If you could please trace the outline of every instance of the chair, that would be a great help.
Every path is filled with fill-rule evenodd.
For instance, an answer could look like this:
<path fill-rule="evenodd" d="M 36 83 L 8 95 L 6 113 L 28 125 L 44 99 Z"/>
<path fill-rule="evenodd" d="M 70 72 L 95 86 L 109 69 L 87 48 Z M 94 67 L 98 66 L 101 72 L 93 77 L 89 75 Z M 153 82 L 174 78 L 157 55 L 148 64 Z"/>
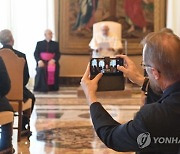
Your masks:
<path fill-rule="evenodd" d="M 128 55 L 127 54 L 127 41 L 126 39 L 122 39 L 122 28 L 121 24 L 113 21 L 103 21 L 101 22 L 95 23 L 93 26 L 93 36 L 94 36 L 99 32 L 101 31 L 101 25 L 104 24 L 108 26 L 110 30 L 109 31 L 109 32 L 117 35 L 117 36 L 123 43 L 124 54 Z"/>
<path fill-rule="evenodd" d="M 12 50 L 8 49 L 1 49 L 0 51 L 0 55 L 2 58 L 4 62 L 11 81 L 11 88 L 9 92 L 6 97 L 7 97 L 9 101 L 13 108 L 14 112 L 18 112 L 18 127 L 14 127 L 14 129 L 18 129 L 18 138 L 17 136 L 18 143 L 21 139 L 21 134 L 25 133 L 28 131 L 30 131 L 30 125 L 28 126 L 28 130 L 26 131 L 22 131 L 22 112 L 26 110 L 27 116 L 30 119 L 32 103 L 32 101 L 33 100 L 29 99 L 25 102 L 23 102 L 23 79 L 24 65 L 25 61 L 24 59 L 17 56 Z"/>
<path fill-rule="evenodd" d="M 14 117 L 13 112 L 7 111 L 3 111 L 5 112 L 0 112 L 0 124 L 1 126 L 4 125 L 11 123 L 12 124 L 11 127 L 13 125 L 13 121 Z M 11 146 L 10 148 L 0 151 L 0 153 L 9 153 L 7 152 L 11 153 L 13 149 L 12 148 Z"/>

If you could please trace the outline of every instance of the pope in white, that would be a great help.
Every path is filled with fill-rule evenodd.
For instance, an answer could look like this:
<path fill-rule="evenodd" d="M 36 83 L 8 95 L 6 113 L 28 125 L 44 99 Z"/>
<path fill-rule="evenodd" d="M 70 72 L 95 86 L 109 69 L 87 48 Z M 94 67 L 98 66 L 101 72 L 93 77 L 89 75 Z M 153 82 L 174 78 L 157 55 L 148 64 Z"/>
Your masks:
<path fill-rule="evenodd" d="M 101 31 L 93 36 L 93 37 L 89 45 L 92 50 L 93 50 L 92 54 L 92 58 L 100 58 L 109 57 L 114 58 L 116 54 L 120 54 L 118 53 L 122 51 L 122 44 L 120 39 L 117 35 L 112 33 L 109 31 L 109 27 L 107 25 L 103 24 L 102 26 L 101 24 Z"/>

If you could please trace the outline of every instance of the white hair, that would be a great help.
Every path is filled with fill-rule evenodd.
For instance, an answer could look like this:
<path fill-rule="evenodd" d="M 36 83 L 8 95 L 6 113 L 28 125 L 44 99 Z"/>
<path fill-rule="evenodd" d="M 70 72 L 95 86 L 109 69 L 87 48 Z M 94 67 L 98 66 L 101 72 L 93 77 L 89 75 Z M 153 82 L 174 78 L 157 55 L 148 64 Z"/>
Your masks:
<path fill-rule="evenodd" d="M 109 27 L 107 24 L 103 23 L 103 25 L 102 23 L 100 27 L 101 29 L 105 27 L 106 27 L 110 28 Z"/>
<path fill-rule="evenodd" d="M 0 41 L 2 45 L 6 45 L 12 41 L 13 37 L 11 31 L 7 29 L 3 29 L 5 30 L 0 31 Z"/>
<path fill-rule="evenodd" d="M 50 29 L 46 29 L 44 32 L 44 34 L 48 33 L 49 32 L 53 33 L 52 32 Z"/>

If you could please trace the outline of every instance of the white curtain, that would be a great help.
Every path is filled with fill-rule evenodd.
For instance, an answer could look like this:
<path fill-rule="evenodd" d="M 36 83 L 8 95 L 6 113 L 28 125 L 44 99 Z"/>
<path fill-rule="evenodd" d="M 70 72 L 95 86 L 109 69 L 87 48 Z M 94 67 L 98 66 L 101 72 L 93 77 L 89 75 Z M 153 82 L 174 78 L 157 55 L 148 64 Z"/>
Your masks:
<path fill-rule="evenodd" d="M 14 36 L 15 41 L 14 48 L 26 54 L 29 68 L 30 76 L 33 77 L 35 76 L 35 70 L 36 64 L 34 58 L 34 52 L 36 44 L 36 42 L 44 39 L 44 30 L 48 28 L 52 30 L 54 33 L 55 29 L 55 25 L 54 4 L 54 0 L 0 0 L 0 30 L 5 29 L 10 29 L 12 32 Z"/>
<path fill-rule="evenodd" d="M 176 34 L 179 36 L 180 36 L 180 15 L 179 17 L 180 13 L 180 7 L 179 9 L 180 4 L 180 0 L 168 0 L 167 3 L 167 23 L 166 23 L 168 28 L 171 28 L 174 32 Z"/>

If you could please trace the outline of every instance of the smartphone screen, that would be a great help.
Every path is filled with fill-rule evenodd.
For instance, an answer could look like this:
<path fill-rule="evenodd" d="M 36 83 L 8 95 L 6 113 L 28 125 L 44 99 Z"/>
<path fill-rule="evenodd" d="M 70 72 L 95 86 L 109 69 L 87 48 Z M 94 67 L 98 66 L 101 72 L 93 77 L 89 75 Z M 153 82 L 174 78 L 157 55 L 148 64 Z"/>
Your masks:
<path fill-rule="evenodd" d="M 91 75 L 97 75 L 99 73 L 103 73 L 105 75 L 123 75 L 123 73 L 121 71 L 117 70 L 117 67 L 118 65 L 123 66 L 123 59 L 119 58 L 111 58 L 105 57 L 107 58 L 92 58 L 90 64 L 91 68 L 90 66 Z"/>

